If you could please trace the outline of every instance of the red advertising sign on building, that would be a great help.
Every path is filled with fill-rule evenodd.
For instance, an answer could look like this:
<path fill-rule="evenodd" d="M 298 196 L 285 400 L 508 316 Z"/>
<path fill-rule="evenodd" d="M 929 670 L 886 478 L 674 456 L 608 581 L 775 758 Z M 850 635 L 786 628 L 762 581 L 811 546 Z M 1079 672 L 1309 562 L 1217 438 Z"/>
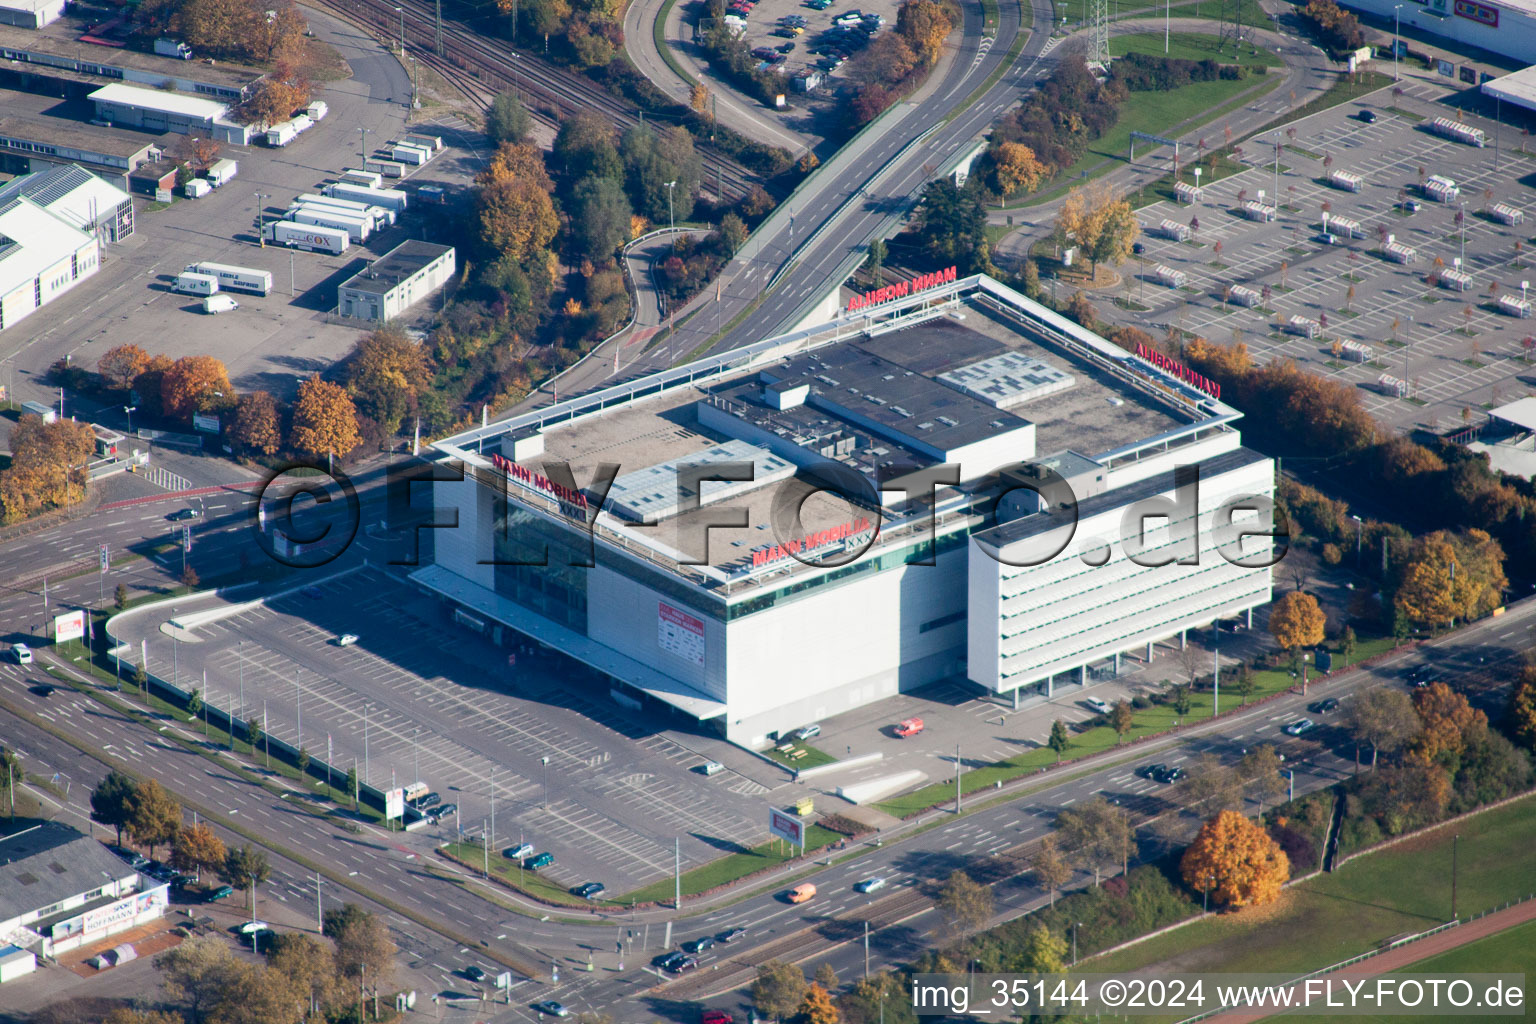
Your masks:
<path fill-rule="evenodd" d="M 910 280 L 891 284 L 850 298 L 846 310 L 850 312 L 898 298 L 946 283 L 953 283 L 957 278 L 957 267 L 952 266 L 943 270 L 924 274 Z"/>
<path fill-rule="evenodd" d="M 1135 355 L 1163 371 L 1201 390 L 1215 398 L 1220 399 L 1220 384 L 1196 372 L 1179 362 L 1143 344 L 1137 344 Z"/>
<path fill-rule="evenodd" d="M 752 551 L 752 565 L 754 569 L 780 561 L 801 553 L 810 553 L 826 546 L 871 532 L 874 527 L 868 518 L 862 517 L 780 544 L 769 545 Z"/>
<path fill-rule="evenodd" d="M 545 476 L 523 467 L 499 454 L 490 455 L 493 465 L 505 472 L 509 478 L 546 493 L 560 501 L 584 510 L 589 506 L 583 493 L 578 489 L 555 483 Z"/>

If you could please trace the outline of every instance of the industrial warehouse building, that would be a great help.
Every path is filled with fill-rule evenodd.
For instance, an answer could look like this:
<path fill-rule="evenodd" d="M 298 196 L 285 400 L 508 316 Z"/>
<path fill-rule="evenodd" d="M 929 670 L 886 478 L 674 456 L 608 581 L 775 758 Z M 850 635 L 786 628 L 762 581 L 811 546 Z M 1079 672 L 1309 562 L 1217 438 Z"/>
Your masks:
<path fill-rule="evenodd" d="M 0 0 L 0 24 L 34 30 L 42 28 L 57 20 L 63 15 L 66 5 L 64 0 Z"/>
<path fill-rule="evenodd" d="M 25 174 L 63 165 L 78 164 L 123 189 L 127 189 L 127 175 L 150 160 L 164 140 L 139 133 L 98 126 L 88 126 L 65 118 L 6 116 L 0 118 L 0 169 L 12 173 Z"/>
<path fill-rule="evenodd" d="M 412 239 L 397 246 L 342 284 L 338 291 L 338 315 L 376 322 L 386 322 L 397 317 L 415 303 L 431 295 L 452 279 L 456 269 L 455 249 L 451 247 Z"/>
<path fill-rule="evenodd" d="M 193 96 L 113 83 L 91 92 L 87 98 L 95 104 L 96 114 L 100 120 L 147 131 L 197 135 L 205 135 L 221 143 L 249 144 L 250 128 L 227 119 L 227 104 Z"/>
<path fill-rule="evenodd" d="M 168 886 L 159 883 L 141 892 L 141 875 L 97 841 L 62 823 L 47 822 L 0 839 L 0 961 L 17 962 L 17 952 L 35 957 L 52 957 L 102 940 L 164 914 L 168 903 Z"/>
<path fill-rule="evenodd" d="M 96 273 L 99 267 L 102 246 L 98 238 L 23 195 L 17 195 L 0 204 L 0 330 L 7 329 Z"/>
<path fill-rule="evenodd" d="M 982 275 L 920 289 L 838 319 L 450 437 L 435 445 L 440 458 L 465 476 L 433 483 L 434 506 L 456 512 L 457 528 L 420 531 L 426 565 L 412 579 L 452 604 L 457 619 L 509 645 L 529 635 L 607 674 L 619 703 L 671 707 L 741 744 L 760 747 L 795 727 L 940 680 L 960 680 L 1019 705 L 1087 685 L 1126 655 L 1270 601 L 1272 461 L 1242 447 L 1237 412 L 1216 398 L 1214 386 L 1163 357 L 1132 354 Z"/>
<path fill-rule="evenodd" d="M 0 188 L 0 206 L 18 196 L 25 197 L 71 226 L 109 243 L 119 242 L 133 234 L 135 225 L 132 198 L 128 193 L 75 164 L 54 167 L 14 179 Z"/>
<path fill-rule="evenodd" d="M 170 89 L 235 105 L 250 97 L 266 72 L 225 61 L 209 62 L 184 60 L 139 51 L 123 46 L 120 40 L 99 38 L 89 34 L 90 21 L 68 17 L 37 32 L 0 23 L 0 56 L 9 64 L 4 73 L 48 79 L 70 96 L 79 95 L 81 83 L 108 81 L 143 86 L 149 89 Z"/>

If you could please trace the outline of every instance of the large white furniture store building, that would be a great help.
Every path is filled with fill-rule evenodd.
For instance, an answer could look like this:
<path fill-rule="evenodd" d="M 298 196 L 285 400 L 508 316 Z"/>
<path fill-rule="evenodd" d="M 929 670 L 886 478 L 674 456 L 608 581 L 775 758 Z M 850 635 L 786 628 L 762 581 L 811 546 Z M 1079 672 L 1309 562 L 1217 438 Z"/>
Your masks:
<path fill-rule="evenodd" d="M 1123 656 L 1271 600 L 1273 461 L 1241 446 L 1237 412 L 1219 400 L 1219 388 L 1154 352 L 1127 352 L 989 278 L 977 275 L 861 307 L 837 319 L 450 437 L 436 444 L 439 475 L 464 474 L 432 485 L 434 506 L 457 514 L 457 528 L 419 531 L 425 565 L 412 577 L 503 644 L 530 636 L 606 674 L 620 704 L 667 704 L 746 746 L 762 746 L 795 727 L 940 680 L 963 680 L 1020 704 L 1088 683 Z"/>

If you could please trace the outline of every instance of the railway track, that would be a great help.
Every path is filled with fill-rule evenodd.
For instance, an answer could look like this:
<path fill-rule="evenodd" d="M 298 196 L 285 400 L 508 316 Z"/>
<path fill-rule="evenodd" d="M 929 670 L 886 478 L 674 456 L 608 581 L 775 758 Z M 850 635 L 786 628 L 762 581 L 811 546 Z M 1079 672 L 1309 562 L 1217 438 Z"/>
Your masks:
<path fill-rule="evenodd" d="M 642 121 L 644 113 L 580 74 L 514 49 L 502 40 L 478 33 L 468 26 L 444 17 L 441 56 L 436 53 L 437 36 L 434 3 L 429 0 L 399 0 L 398 5 L 388 0 L 318 0 L 325 7 L 373 30 L 381 40 L 398 45 L 403 38 L 409 53 L 467 94 L 472 101 L 486 108 L 498 93 L 512 88 L 527 97 L 530 113 L 552 126 L 580 110 L 597 110 L 621 132 Z M 705 145 L 698 146 L 704 165 L 703 190 L 726 202 L 743 196 L 760 178 L 743 165 Z"/>

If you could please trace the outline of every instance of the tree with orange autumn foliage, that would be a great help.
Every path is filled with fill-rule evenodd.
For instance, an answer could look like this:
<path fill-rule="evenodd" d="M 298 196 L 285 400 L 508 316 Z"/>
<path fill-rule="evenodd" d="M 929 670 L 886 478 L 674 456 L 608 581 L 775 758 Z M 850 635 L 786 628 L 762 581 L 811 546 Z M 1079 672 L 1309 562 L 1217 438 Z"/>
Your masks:
<path fill-rule="evenodd" d="M 9 523 L 50 508 L 76 503 L 85 497 L 87 482 L 86 467 L 95 450 L 94 434 L 89 425 L 72 420 L 59 420 L 45 425 L 40 415 L 24 414 L 10 433 L 11 463 L 0 475 L 0 508 L 5 522 Z"/>
<path fill-rule="evenodd" d="M 97 364 L 97 372 L 110 387 L 125 391 L 132 387 L 135 380 L 150 365 L 150 357 L 146 351 L 137 345 L 129 343 L 112 348 L 102 355 Z"/>
<path fill-rule="evenodd" d="M 1476 741 L 1487 731 L 1488 720 L 1484 712 L 1471 707 L 1465 696 L 1456 692 L 1444 683 L 1438 682 L 1416 689 L 1412 695 L 1413 705 L 1423 727 L 1408 749 L 1408 758 L 1412 763 L 1424 764 L 1454 762 L 1471 742 Z"/>
<path fill-rule="evenodd" d="M 1209 892 L 1211 901 L 1219 907 L 1257 906 L 1273 902 L 1290 876 L 1290 861 L 1267 831 L 1238 812 L 1224 811 L 1206 822 L 1183 856 L 1179 869 L 1185 882 L 1194 892 Z"/>
<path fill-rule="evenodd" d="M 345 389 L 314 376 L 301 383 L 295 406 L 290 441 L 297 451 L 314 456 L 344 456 L 360 443 L 354 404 Z"/>
<path fill-rule="evenodd" d="M 166 416 L 190 421 L 192 414 L 217 407 L 232 404 L 234 396 L 227 370 L 221 361 L 212 356 L 182 356 L 165 373 L 160 382 L 160 393 L 162 410 Z"/>
<path fill-rule="evenodd" d="M 932 0 L 907 0 L 898 10 L 896 30 L 907 42 L 925 65 L 931 66 L 936 62 L 945 39 L 954 28 L 954 24 L 945 8 Z"/>
<path fill-rule="evenodd" d="M 560 224 L 551 200 L 554 189 L 545 167 L 542 155 L 536 147 L 528 144 L 502 144 L 488 167 L 477 179 L 481 237 L 484 243 L 498 255 L 509 257 L 526 266 L 535 254 L 546 249 L 557 233 Z"/>
<path fill-rule="evenodd" d="M 1283 596 L 1272 605 L 1269 623 L 1269 630 L 1280 647 L 1293 654 L 1301 648 L 1315 646 L 1323 641 L 1325 634 L 1326 618 L 1314 596 L 1298 591 L 1294 591 Z"/>

